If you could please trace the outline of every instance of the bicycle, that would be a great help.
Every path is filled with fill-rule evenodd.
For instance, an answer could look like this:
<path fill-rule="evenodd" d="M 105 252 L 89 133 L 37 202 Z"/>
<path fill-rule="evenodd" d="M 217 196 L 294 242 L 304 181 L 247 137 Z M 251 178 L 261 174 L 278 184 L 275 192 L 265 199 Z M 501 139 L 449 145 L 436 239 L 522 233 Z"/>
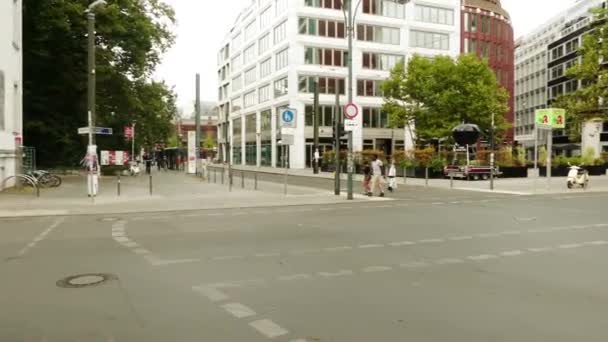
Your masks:
<path fill-rule="evenodd" d="M 62 179 L 58 176 L 44 170 L 38 170 L 32 171 L 27 173 L 26 175 L 32 177 L 37 183 L 40 187 L 45 188 L 51 188 L 59 187 L 62 183 Z M 24 184 L 28 185 L 29 183 Z"/>

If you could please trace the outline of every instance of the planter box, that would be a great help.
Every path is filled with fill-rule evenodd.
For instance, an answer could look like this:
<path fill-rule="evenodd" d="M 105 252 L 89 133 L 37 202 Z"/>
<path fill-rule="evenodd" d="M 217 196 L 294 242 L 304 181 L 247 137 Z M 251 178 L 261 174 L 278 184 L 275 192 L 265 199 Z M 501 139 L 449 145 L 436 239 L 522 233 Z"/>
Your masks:
<path fill-rule="evenodd" d="M 607 167 L 608 169 L 607 165 L 601 165 L 597 166 L 587 166 L 583 167 L 589 172 L 589 175 L 595 176 L 606 175 Z"/>
<path fill-rule="evenodd" d="M 527 178 L 528 176 L 528 168 L 526 167 L 499 167 L 499 170 L 502 174 L 498 177 L 503 178 Z"/>
<path fill-rule="evenodd" d="M 408 178 L 420 178 L 424 179 L 425 177 L 425 168 L 417 167 L 415 168 L 407 168 L 406 173 Z M 443 178 L 443 173 L 440 171 L 435 171 L 431 169 L 430 168 L 428 172 L 429 175 L 429 179 L 438 179 Z"/>
<path fill-rule="evenodd" d="M 554 177 L 566 177 L 569 171 L 568 166 L 559 166 L 555 167 L 551 167 L 551 176 Z M 546 171 L 547 167 L 539 166 L 539 171 L 540 177 L 545 177 L 547 176 Z"/>

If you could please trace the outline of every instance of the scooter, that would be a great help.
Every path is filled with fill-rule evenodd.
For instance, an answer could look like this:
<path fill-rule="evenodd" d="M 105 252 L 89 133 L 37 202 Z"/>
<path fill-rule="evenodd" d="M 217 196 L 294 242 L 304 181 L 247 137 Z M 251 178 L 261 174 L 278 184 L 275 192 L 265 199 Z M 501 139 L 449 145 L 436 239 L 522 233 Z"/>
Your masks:
<path fill-rule="evenodd" d="M 140 168 L 138 163 L 131 163 L 130 167 L 129 172 L 131 176 L 138 176 L 140 173 Z"/>
<path fill-rule="evenodd" d="M 578 166 L 568 164 L 570 165 L 569 170 L 567 177 L 567 185 L 568 189 L 572 189 L 575 185 L 585 189 L 588 187 L 589 179 L 588 171 Z"/>

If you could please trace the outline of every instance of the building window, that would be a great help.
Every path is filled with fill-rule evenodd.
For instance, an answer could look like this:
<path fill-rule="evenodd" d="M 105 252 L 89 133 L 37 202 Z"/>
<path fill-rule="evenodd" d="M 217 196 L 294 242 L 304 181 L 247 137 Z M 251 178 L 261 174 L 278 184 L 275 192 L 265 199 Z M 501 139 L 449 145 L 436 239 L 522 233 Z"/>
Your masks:
<path fill-rule="evenodd" d="M 339 10 L 342 9 L 342 0 L 305 0 L 305 5 L 309 7 L 313 7 L 331 9 L 335 9 Z"/>
<path fill-rule="evenodd" d="M 400 29 L 396 28 L 385 27 L 369 25 L 359 24 L 357 27 L 357 39 L 362 41 L 366 41 L 386 44 L 399 45 L 400 43 Z"/>
<path fill-rule="evenodd" d="M 401 19 L 405 19 L 405 4 L 400 4 L 393 0 L 363 0 L 363 13 L 375 15 L 379 15 L 384 16 Z"/>
<path fill-rule="evenodd" d="M 319 106 L 319 127 L 333 127 L 336 108 L 335 106 Z M 314 107 L 311 105 L 306 105 L 305 110 L 305 126 L 314 126 Z M 341 107 L 338 111 L 338 117 L 341 117 L 342 112 Z"/>
<path fill-rule="evenodd" d="M 231 64 L 232 68 L 232 72 L 238 71 L 242 66 L 242 57 L 240 54 L 238 55 L 232 59 Z"/>
<path fill-rule="evenodd" d="M 557 66 L 556 66 L 551 69 L 551 80 L 556 79 L 563 76 L 564 74 L 564 66 L 565 65 L 561 64 Z"/>
<path fill-rule="evenodd" d="M 258 54 L 261 55 L 267 52 L 270 48 L 270 42 L 271 44 L 270 38 L 270 34 L 268 33 L 261 38 L 259 39 L 258 46 Z"/>
<path fill-rule="evenodd" d="M 237 98 L 232 99 L 231 105 L 232 109 L 232 112 L 237 112 L 241 110 L 242 108 L 242 104 L 241 97 L 237 97 Z M 239 132 L 240 134 L 240 131 Z"/>
<path fill-rule="evenodd" d="M 284 49 L 276 54 L 276 59 L 275 57 L 276 63 L 276 70 L 278 71 L 288 66 L 289 61 L 288 57 L 289 51 L 289 49 Z"/>
<path fill-rule="evenodd" d="M 577 89 L 578 91 L 578 80 L 571 80 L 565 83 L 565 94 L 568 94 L 576 91 Z"/>
<path fill-rule="evenodd" d="M 382 111 L 381 108 L 376 108 L 364 107 L 362 111 L 363 119 L 363 128 L 388 128 L 388 113 Z"/>
<path fill-rule="evenodd" d="M 246 26 L 244 32 L 244 41 L 246 42 L 253 38 L 257 31 L 257 28 L 255 20 L 254 20 Z"/>
<path fill-rule="evenodd" d="M 465 13 L 465 25 L 464 27 L 466 32 L 470 32 L 474 33 L 477 32 L 477 14 L 473 13 Z"/>
<path fill-rule="evenodd" d="M 275 2 L 275 16 L 277 16 L 281 14 L 287 10 L 288 2 L 288 0 L 274 0 Z"/>
<path fill-rule="evenodd" d="M 382 70 L 389 71 L 393 69 L 398 63 L 404 63 L 404 56 L 388 54 L 375 53 L 367 52 L 363 52 L 362 65 L 363 69 Z"/>
<path fill-rule="evenodd" d="M 308 76 L 299 76 L 299 91 L 302 93 L 314 93 L 314 82 L 317 81 L 318 85 L 319 94 L 335 94 L 337 93 L 343 95 L 345 94 L 345 79 L 343 78 L 324 77 Z"/>
<path fill-rule="evenodd" d="M 274 44 L 276 44 L 282 41 L 286 38 L 286 32 L 287 22 L 285 21 L 274 28 Z M 283 0 L 278 0 L 281 1 Z"/>
<path fill-rule="evenodd" d="M 564 93 L 563 90 L 563 84 L 559 84 L 550 88 L 550 100 L 556 99 L 558 97 Z"/>
<path fill-rule="evenodd" d="M 271 74 L 272 70 L 271 58 L 269 58 L 260 63 L 260 79 L 262 79 L 269 76 Z"/>
<path fill-rule="evenodd" d="M 270 23 L 272 19 L 272 16 L 271 7 L 269 7 L 263 11 L 260 15 L 260 21 L 259 19 L 260 25 L 260 30 L 264 30 Z"/>
<path fill-rule="evenodd" d="M 245 49 L 244 53 L 243 54 L 244 61 L 244 65 L 247 65 L 254 61 L 256 58 L 255 44 L 252 44 L 252 45 Z"/>
<path fill-rule="evenodd" d="M 557 47 L 556 47 L 551 50 L 551 59 L 552 61 L 560 58 L 563 56 L 564 56 L 564 47 L 565 46 L 561 45 Z"/>
<path fill-rule="evenodd" d="M 283 78 L 278 80 L 274 82 L 274 94 L 275 98 L 285 95 L 288 93 L 288 79 L 289 78 L 285 77 Z"/>
<path fill-rule="evenodd" d="M 454 12 L 452 9 L 448 9 L 415 4 L 415 20 L 421 22 L 448 25 L 454 25 Z"/>
<path fill-rule="evenodd" d="M 307 35 L 327 37 L 334 38 L 345 38 L 345 30 L 344 23 L 340 21 L 327 20 L 323 19 L 301 17 L 299 20 L 299 33 Z"/>
<path fill-rule="evenodd" d="M 232 43 L 232 48 L 235 52 L 241 47 L 242 43 L 242 35 L 239 33 L 233 38 Z"/>
<path fill-rule="evenodd" d="M 477 39 L 473 38 L 466 38 L 464 44 L 465 42 L 464 51 L 467 53 L 477 54 Z"/>
<path fill-rule="evenodd" d="M 569 54 L 574 52 L 578 49 L 579 41 L 578 43 L 578 38 L 576 38 L 570 41 L 565 44 L 565 54 Z"/>
<path fill-rule="evenodd" d="M 259 102 L 262 103 L 270 100 L 270 85 L 267 85 L 260 88 L 259 89 Z"/>
<path fill-rule="evenodd" d="M 246 70 L 244 74 L 245 80 L 245 86 L 247 86 L 255 82 L 256 80 L 256 67 L 254 66 L 253 68 Z"/>
<path fill-rule="evenodd" d="M 242 87 L 242 76 L 240 75 L 232 79 L 232 91 L 234 92 L 239 91 Z"/>
<path fill-rule="evenodd" d="M 414 30 L 410 30 L 410 47 L 414 47 L 430 49 L 441 50 L 449 50 L 449 35 L 447 34 L 432 32 Z"/>
<path fill-rule="evenodd" d="M 357 80 L 357 95 L 360 96 L 374 97 L 378 97 L 382 96 L 381 85 L 381 81 L 373 80 Z"/>
<path fill-rule="evenodd" d="M 344 67 L 346 66 L 346 51 L 342 50 L 325 48 L 318 48 L 308 47 L 305 51 L 305 63 L 311 65 L 322 65 Z"/>
<path fill-rule="evenodd" d="M 481 32 L 485 34 L 489 34 L 490 32 L 490 22 L 491 18 L 490 17 L 485 15 L 481 15 L 480 17 L 481 23 Z"/>
<path fill-rule="evenodd" d="M 21 32 L 22 34 L 22 13 L 21 2 L 18 0 L 13 0 L 13 44 L 14 48 L 18 50 L 20 49 L 22 41 Z"/>
<path fill-rule="evenodd" d="M 249 92 L 244 95 L 244 108 L 247 108 L 252 106 L 256 104 L 255 100 L 256 96 L 256 94 L 255 90 Z"/>
<path fill-rule="evenodd" d="M 0 131 L 3 131 L 5 128 L 5 111 L 6 113 L 5 106 L 6 108 L 5 101 L 6 95 L 5 78 L 4 71 L 0 69 Z"/>

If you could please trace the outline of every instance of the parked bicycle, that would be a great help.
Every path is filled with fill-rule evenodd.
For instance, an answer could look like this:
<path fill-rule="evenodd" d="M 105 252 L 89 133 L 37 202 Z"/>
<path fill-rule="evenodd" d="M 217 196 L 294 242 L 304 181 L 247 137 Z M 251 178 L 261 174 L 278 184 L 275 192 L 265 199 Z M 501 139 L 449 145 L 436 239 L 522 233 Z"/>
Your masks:
<path fill-rule="evenodd" d="M 34 179 L 39 187 L 45 188 L 58 187 L 62 184 L 62 179 L 58 176 L 44 170 L 38 170 L 32 171 L 27 173 L 26 175 Z M 24 180 L 23 185 L 31 185 L 29 182 L 25 181 Z"/>

